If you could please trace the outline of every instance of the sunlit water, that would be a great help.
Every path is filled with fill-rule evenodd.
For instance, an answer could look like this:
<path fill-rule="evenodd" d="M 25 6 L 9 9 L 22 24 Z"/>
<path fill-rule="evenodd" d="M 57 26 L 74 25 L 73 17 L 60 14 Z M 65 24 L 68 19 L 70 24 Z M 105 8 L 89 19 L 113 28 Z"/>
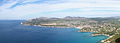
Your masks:
<path fill-rule="evenodd" d="M 72 28 L 56 28 L 44 27 L 30 26 L 25 26 L 20 24 L 20 22 L 24 22 L 20 20 L 0 20 L 0 43 L 99 43 L 101 39 L 102 40 L 106 38 L 108 37 L 106 36 L 100 36 L 92 37 L 90 34 L 92 33 L 88 32 L 76 32 L 80 29 Z"/>

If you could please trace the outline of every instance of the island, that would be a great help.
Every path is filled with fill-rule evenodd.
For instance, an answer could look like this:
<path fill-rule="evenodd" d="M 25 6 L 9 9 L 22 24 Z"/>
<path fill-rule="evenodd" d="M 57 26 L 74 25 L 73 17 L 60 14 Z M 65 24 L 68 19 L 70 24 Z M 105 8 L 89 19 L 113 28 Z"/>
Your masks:
<path fill-rule="evenodd" d="M 118 38 L 120 38 L 120 17 L 102 17 L 90 18 L 80 17 L 76 17 L 66 16 L 68 17 L 60 18 L 53 18 L 43 17 L 27 20 L 26 22 L 22 22 L 21 24 L 26 25 L 38 26 L 47 27 L 52 27 L 67 28 L 72 28 L 70 27 L 74 28 L 78 28 L 81 29 L 77 32 L 92 32 L 94 33 L 90 35 L 94 36 L 103 35 L 110 37 L 104 40 L 101 40 L 101 43 L 115 43 L 115 40 Z"/>

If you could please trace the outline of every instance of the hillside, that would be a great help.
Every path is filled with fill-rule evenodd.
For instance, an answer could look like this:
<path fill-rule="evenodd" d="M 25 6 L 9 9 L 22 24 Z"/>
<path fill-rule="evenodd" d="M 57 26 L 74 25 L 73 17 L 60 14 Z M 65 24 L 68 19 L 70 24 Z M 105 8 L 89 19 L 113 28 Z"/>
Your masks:
<path fill-rule="evenodd" d="M 113 36 L 117 35 L 118 33 L 119 35 L 120 27 L 120 18 L 118 17 L 108 17 L 100 18 L 102 17 L 96 18 L 92 18 L 78 17 L 74 17 L 66 16 L 68 17 L 60 18 L 54 18 L 40 17 L 41 18 L 32 19 L 22 23 L 22 24 L 27 25 L 43 26 L 48 27 L 71 27 L 80 28 L 80 31 L 78 32 L 96 32 L 92 34 L 93 36 L 100 35 L 105 35 L 110 37 L 102 42 L 106 42 L 110 43 L 111 41 L 114 42 L 112 40 L 114 39 L 112 38 L 116 39 L 120 37 L 116 37 L 114 38 Z"/>

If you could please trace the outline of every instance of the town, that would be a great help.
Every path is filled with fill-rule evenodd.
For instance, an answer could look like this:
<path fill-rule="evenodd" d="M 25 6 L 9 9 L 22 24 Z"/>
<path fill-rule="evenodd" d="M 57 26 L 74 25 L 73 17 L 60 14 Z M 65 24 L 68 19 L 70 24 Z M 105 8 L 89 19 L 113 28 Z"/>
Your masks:
<path fill-rule="evenodd" d="M 70 27 L 78 28 L 81 30 L 77 32 L 95 32 L 91 35 L 93 36 L 102 35 L 109 36 L 109 38 L 101 41 L 103 43 L 111 43 L 109 42 L 116 43 L 114 42 L 115 40 L 116 39 L 120 37 L 120 36 L 118 36 L 120 32 L 120 18 L 118 17 L 104 17 L 90 18 L 80 17 L 76 17 L 66 16 L 68 17 L 60 18 L 54 18 L 42 17 L 29 20 L 25 22 L 22 22 L 22 24 L 27 25 L 41 26 L 46 27 L 59 27 L 64 28 L 68 27 L 72 28 Z"/>

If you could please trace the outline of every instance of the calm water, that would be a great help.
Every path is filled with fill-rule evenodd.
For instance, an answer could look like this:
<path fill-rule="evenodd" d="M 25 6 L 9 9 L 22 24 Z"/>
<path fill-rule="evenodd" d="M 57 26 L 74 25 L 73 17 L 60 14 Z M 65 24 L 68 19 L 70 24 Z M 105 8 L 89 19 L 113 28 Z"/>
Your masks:
<path fill-rule="evenodd" d="M 0 43 L 97 43 L 101 42 L 99 41 L 108 37 L 104 36 L 99 36 L 93 37 L 89 35 L 92 33 L 84 32 L 85 33 L 81 32 L 76 32 L 80 29 L 70 28 L 48 28 L 42 27 L 28 26 L 24 26 L 19 23 L 24 21 L 16 20 L 0 20 Z"/>

